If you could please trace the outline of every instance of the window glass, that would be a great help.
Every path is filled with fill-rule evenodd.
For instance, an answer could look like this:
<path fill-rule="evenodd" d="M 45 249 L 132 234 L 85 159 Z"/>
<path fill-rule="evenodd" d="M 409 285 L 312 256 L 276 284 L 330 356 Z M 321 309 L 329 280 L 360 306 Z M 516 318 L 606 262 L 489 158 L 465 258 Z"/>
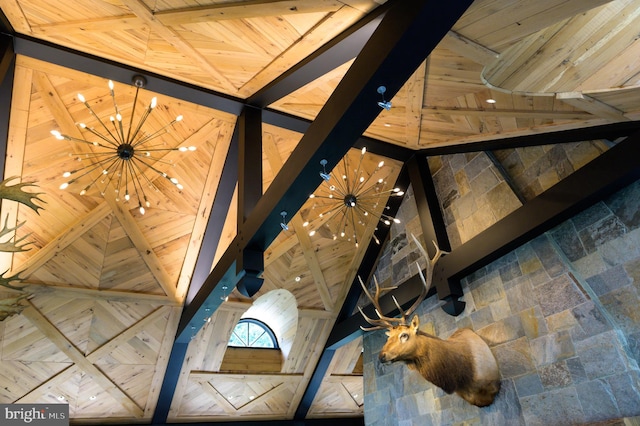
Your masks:
<path fill-rule="evenodd" d="M 273 332 L 266 324 L 258 320 L 252 319 L 241 319 L 234 329 L 229 341 L 228 346 L 241 347 L 268 348 L 277 348 L 277 341 Z"/>

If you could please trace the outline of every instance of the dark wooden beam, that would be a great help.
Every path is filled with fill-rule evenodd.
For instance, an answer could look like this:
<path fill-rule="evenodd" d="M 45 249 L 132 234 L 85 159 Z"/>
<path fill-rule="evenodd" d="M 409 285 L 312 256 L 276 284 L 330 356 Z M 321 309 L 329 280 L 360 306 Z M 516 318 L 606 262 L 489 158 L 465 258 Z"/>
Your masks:
<path fill-rule="evenodd" d="M 430 256 L 435 255 L 435 247 L 430 243 L 433 241 L 437 242 L 439 248 L 445 251 L 450 251 L 451 247 L 447 233 L 446 226 L 427 159 L 424 155 L 416 155 L 410 159 L 407 165 L 416 203 L 421 226 L 426 244 L 426 249 Z"/>
<path fill-rule="evenodd" d="M 640 121 L 625 121 L 623 122 L 600 125 L 567 130 L 543 132 L 538 132 L 528 135 L 498 138 L 490 140 L 423 149 L 419 152 L 427 156 L 445 155 L 463 153 L 495 150 L 534 146 L 540 146 L 561 143 L 567 143 L 601 139 L 613 141 L 619 138 L 628 136 L 640 129 Z"/>
<path fill-rule="evenodd" d="M 427 0 L 407 2 L 395 0 L 378 27 L 316 118 L 241 228 L 232 244 L 222 257 L 190 305 L 185 308 L 178 329 L 179 339 L 192 326 L 201 327 L 204 317 L 204 306 L 216 303 L 215 289 L 221 285 L 222 280 L 230 283 L 238 279 L 226 269 L 235 264 L 237 253 L 246 247 L 266 249 L 280 232 L 281 212 L 286 210 L 291 215 L 297 212 L 320 182 L 318 167 L 321 159 L 327 159 L 327 168 L 332 169 L 377 116 L 379 112 L 377 87 L 384 84 L 387 88 L 387 96 L 391 99 L 416 69 L 437 45 L 470 4 L 471 0 L 456 2 L 432 2 Z M 415 40 L 422 40 L 418 45 Z"/>
<path fill-rule="evenodd" d="M 13 42 L 11 37 L 6 35 L 0 35 L 0 139 L 3 143 L 0 143 L 0 158 L 2 158 L 0 166 L 0 176 L 4 176 L 5 157 L 6 157 L 11 109 L 13 87 L 15 66 L 15 55 L 13 47 Z"/>
<path fill-rule="evenodd" d="M 262 108 L 266 107 L 311 82 L 355 58 L 374 32 L 389 7 L 389 2 L 379 7 L 352 26 L 322 46 L 310 56 L 282 74 L 276 79 L 247 99 L 247 104 Z"/>
<path fill-rule="evenodd" d="M 238 120 L 239 135 L 238 200 L 237 224 L 239 233 L 261 197 L 263 192 L 262 145 L 262 110 L 247 105 L 243 110 Z M 259 291 L 263 283 L 261 276 L 264 270 L 264 247 L 245 246 L 236 262 L 236 273 L 244 272 L 243 276 L 236 285 L 239 292 L 245 296 L 251 297 Z"/>

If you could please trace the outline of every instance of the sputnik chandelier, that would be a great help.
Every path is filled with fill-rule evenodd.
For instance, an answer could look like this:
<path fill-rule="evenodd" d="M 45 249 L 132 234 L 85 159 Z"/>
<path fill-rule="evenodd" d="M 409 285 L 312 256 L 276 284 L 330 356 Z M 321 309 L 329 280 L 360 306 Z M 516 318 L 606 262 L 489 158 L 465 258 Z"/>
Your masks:
<path fill-rule="evenodd" d="M 369 220 L 376 220 L 379 213 L 379 221 L 388 226 L 393 222 L 400 223 L 399 219 L 392 217 L 384 212 L 388 207 L 380 208 L 380 203 L 386 203 L 389 196 L 403 196 L 404 192 L 397 188 L 386 190 L 386 182 L 379 172 L 384 166 L 384 161 L 380 161 L 371 173 L 367 173 L 364 169 L 363 162 L 366 152 L 366 148 L 362 148 L 357 165 L 353 165 L 346 154 L 339 166 L 330 173 L 326 171 L 327 160 L 321 160 L 322 169 L 319 173 L 323 180 L 316 193 L 309 195 L 315 202 L 311 209 L 319 212 L 317 222 L 323 224 L 319 226 L 328 228 L 331 236 L 334 240 L 341 238 L 354 243 L 357 248 L 361 237 Z M 309 235 L 313 236 L 320 231 L 320 227 L 309 230 Z M 331 175 L 335 172 L 341 173 L 341 177 L 337 178 Z M 305 221 L 302 226 L 311 227 L 311 222 Z M 376 243 L 380 244 L 374 233 L 373 237 Z"/>
<path fill-rule="evenodd" d="M 157 98 L 153 97 L 134 125 L 139 92 L 146 84 L 144 77 L 137 75 L 132 78 L 136 89 L 131 114 L 127 124 L 123 122 L 123 117 L 116 101 L 114 89 L 114 83 L 110 80 L 108 84 L 114 108 L 114 115 L 110 116 L 108 125 L 92 108 L 81 93 L 76 96 L 98 122 L 100 131 L 83 123 L 77 124 L 81 129 L 93 135 L 93 141 L 63 134 L 56 130 L 50 131 L 56 138 L 85 144 L 104 149 L 100 151 L 93 151 L 82 154 L 78 161 L 85 159 L 90 160 L 89 164 L 74 170 L 64 172 L 63 177 L 72 178 L 59 186 L 63 190 L 85 177 L 95 172 L 91 182 L 82 188 L 79 195 L 85 195 L 90 188 L 96 185 L 103 197 L 111 182 L 116 194 L 116 202 L 121 200 L 120 193 L 124 189 L 124 201 L 129 202 L 132 194 L 137 198 L 138 208 L 141 214 L 145 214 L 145 209 L 151 206 L 145 190 L 145 186 L 153 190 L 158 190 L 144 171 L 148 169 L 172 183 L 180 191 L 183 187 L 176 178 L 168 175 L 154 166 L 156 164 L 172 164 L 161 156 L 153 155 L 173 151 L 195 151 L 195 147 L 168 148 L 162 143 L 151 143 L 157 138 L 169 132 L 169 128 L 183 119 L 180 115 L 158 130 L 148 133 L 143 130 L 143 126 L 157 105 Z"/>

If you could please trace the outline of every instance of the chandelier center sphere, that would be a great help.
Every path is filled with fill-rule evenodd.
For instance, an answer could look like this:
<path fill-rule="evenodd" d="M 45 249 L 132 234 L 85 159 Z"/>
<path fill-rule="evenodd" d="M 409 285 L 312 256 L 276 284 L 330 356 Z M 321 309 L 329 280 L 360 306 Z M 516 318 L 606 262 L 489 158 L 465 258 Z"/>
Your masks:
<path fill-rule="evenodd" d="M 117 154 L 120 159 L 125 160 L 130 160 L 134 155 L 134 149 L 132 145 L 127 143 L 123 143 L 118 146 L 117 150 Z"/>
<path fill-rule="evenodd" d="M 346 207 L 351 208 L 355 207 L 357 204 L 357 199 L 356 195 L 352 194 L 346 194 L 344 198 L 344 203 Z"/>

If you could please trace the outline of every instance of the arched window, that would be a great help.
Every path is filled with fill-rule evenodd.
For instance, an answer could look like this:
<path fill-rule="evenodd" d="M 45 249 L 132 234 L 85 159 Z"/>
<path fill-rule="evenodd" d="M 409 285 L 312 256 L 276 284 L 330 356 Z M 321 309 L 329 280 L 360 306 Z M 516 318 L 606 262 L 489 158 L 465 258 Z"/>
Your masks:
<path fill-rule="evenodd" d="M 265 348 L 278 348 L 277 340 L 272 330 L 263 322 L 255 319 L 245 318 L 240 320 L 234 329 L 227 346 L 238 347 Z"/>

